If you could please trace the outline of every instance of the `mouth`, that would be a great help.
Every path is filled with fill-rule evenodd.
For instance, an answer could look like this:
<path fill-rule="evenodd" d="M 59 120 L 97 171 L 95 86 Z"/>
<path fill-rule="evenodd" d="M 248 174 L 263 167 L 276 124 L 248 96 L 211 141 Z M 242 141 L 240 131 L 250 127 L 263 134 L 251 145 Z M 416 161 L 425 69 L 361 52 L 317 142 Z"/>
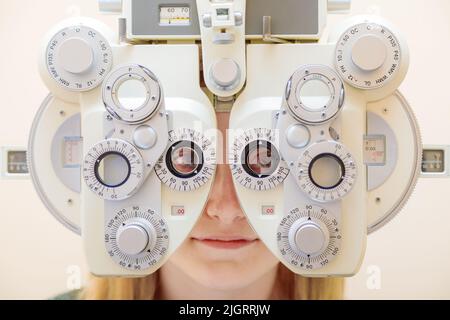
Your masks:
<path fill-rule="evenodd" d="M 202 237 L 204 238 L 196 237 L 192 237 L 191 239 L 200 244 L 214 248 L 221 249 L 237 249 L 245 247 L 255 243 L 260 239 L 249 238 L 237 237 Z"/>

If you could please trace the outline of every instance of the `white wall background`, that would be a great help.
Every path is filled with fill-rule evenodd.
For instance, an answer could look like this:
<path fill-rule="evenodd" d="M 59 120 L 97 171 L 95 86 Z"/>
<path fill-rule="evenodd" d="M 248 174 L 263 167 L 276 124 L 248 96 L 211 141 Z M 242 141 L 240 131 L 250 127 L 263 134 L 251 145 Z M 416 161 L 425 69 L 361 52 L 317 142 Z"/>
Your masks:
<path fill-rule="evenodd" d="M 348 280 L 347 297 L 353 299 L 357 298 L 382 299 L 450 298 L 450 179 L 434 180 L 421 179 L 413 197 L 397 218 L 384 228 L 369 237 L 366 257 L 360 273 Z M 80 238 L 64 228 L 48 213 L 34 191 L 30 181 L 0 180 L 0 299 L 18 299 L 22 298 L 43 299 L 67 290 L 67 282 L 74 265 L 79 267 L 84 278 L 86 269 L 82 251 Z M 26 146 L 28 133 L 34 115 L 47 92 L 38 75 L 36 58 L 41 39 L 47 30 L 62 19 L 78 13 L 102 20 L 115 30 L 115 17 L 101 16 L 97 13 L 97 0 L 28 0 L 16 1 L 0 0 L 0 111 L 0 146 Z M 353 0 L 352 14 L 365 13 L 379 13 L 400 28 L 408 40 L 412 57 L 410 70 L 401 90 L 413 106 L 420 123 L 425 144 L 450 144 L 450 105 L 448 76 L 450 72 L 450 0 Z M 375 269 L 381 280 L 379 290 L 368 285 Z M 332 15 L 329 26 L 346 17 Z"/>

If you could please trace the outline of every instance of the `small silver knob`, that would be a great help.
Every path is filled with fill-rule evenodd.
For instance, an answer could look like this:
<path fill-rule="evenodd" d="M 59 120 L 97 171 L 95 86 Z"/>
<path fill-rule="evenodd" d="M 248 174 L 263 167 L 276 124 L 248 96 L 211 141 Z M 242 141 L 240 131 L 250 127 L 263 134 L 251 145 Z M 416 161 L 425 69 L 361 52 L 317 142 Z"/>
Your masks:
<path fill-rule="evenodd" d="M 329 236 L 329 232 L 327 226 L 321 221 L 316 219 L 312 220 L 308 219 L 309 220 L 298 221 L 292 226 L 289 235 L 289 241 L 293 249 L 299 254 L 306 256 L 317 256 L 324 252 L 329 244 L 330 237 Z"/>
<path fill-rule="evenodd" d="M 120 227 L 117 233 L 117 243 L 120 250 L 124 253 L 130 255 L 137 255 L 143 252 L 148 248 L 154 247 L 154 230 L 151 226 L 138 222 L 134 222 L 127 224 Z"/>

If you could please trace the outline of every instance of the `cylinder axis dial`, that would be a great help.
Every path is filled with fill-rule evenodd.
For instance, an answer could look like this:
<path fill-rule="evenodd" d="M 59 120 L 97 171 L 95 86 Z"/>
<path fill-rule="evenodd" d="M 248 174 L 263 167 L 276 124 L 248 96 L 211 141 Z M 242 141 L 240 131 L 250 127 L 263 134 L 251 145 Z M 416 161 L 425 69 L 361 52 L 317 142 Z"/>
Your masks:
<path fill-rule="evenodd" d="M 401 57 L 401 50 L 399 41 L 393 33 L 387 28 L 381 25 L 373 23 L 362 23 L 349 28 L 341 37 L 337 42 L 336 53 L 336 67 L 346 82 L 355 87 L 362 89 L 372 89 L 381 87 L 394 77 L 400 69 Z"/>
<path fill-rule="evenodd" d="M 152 117 L 158 110 L 160 106 L 162 95 L 161 87 L 155 75 L 145 67 L 137 65 L 128 65 L 119 67 L 111 72 L 103 84 L 103 101 L 108 112 L 116 119 L 131 123 L 137 123 L 145 121 Z"/>
<path fill-rule="evenodd" d="M 180 191 L 193 191 L 201 187 L 205 184 L 213 177 L 216 166 L 216 149 L 213 143 L 201 133 L 188 128 L 183 128 L 169 133 L 169 147 L 155 166 L 155 171 L 160 180 L 172 189 Z"/>
<path fill-rule="evenodd" d="M 296 208 L 290 211 L 288 215 L 284 217 L 278 227 L 277 238 L 278 245 L 280 252 L 287 262 L 297 267 L 304 269 L 315 269 L 320 268 L 328 264 L 338 253 L 340 249 L 341 236 L 338 222 L 335 216 L 327 210 L 316 206 L 308 205 L 303 208 Z"/>
<path fill-rule="evenodd" d="M 89 27 L 80 25 L 63 29 L 54 35 L 47 47 L 46 54 L 46 61 L 47 69 L 51 77 L 61 86 L 71 91 L 88 91 L 100 85 L 104 78 L 110 70 L 112 65 L 112 51 L 106 39 L 97 31 Z"/>
<path fill-rule="evenodd" d="M 122 200 L 127 198 L 134 194 L 143 182 L 144 178 L 144 166 L 142 157 L 137 149 L 129 143 L 125 141 L 117 139 L 108 139 L 100 142 L 90 149 L 84 159 L 83 174 L 84 179 L 89 189 L 101 197 L 107 200 Z"/>
<path fill-rule="evenodd" d="M 319 202 L 329 202 L 339 200 L 351 191 L 357 177 L 357 168 L 354 160 L 350 152 L 348 152 L 342 144 L 332 141 L 327 141 L 314 144 L 302 153 L 296 165 L 296 173 L 297 181 L 301 189 L 312 199 Z"/>
<path fill-rule="evenodd" d="M 333 69 L 323 65 L 308 65 L 297 70 L 292 76 L 288 83 L 286 90 L 286 99 L 289 111 L 298 120 L 307 124 L 321 124 L 334 118 L 340 111 L 345 97 L 343 84 L 339 77 Z"/>
<path fill-rule="evenodd" d="M 169 236 L 167 224 L 161 215 L 151 209 L 136 207 L 129 207 L 121 210 L 107 222 L 105 229 L 105 243 L 108 253 L 114 261 L 124 268 L 131 270 L 143 270 L 155 265 L 164 257 L 168 250 L 169 240 Z"/>
<path fill-rule="evenodd" d="M 285 180 L 289 173 L 289 169 L 284 163 L 276 147 L 277 137 L 273 130 L 265 128 L 256 128 L 247 131 L 236 139 L 232 146 L 231 161 L 230 165 L 234 179 L 246 188 L 260 191 L 273 189 Z"/>

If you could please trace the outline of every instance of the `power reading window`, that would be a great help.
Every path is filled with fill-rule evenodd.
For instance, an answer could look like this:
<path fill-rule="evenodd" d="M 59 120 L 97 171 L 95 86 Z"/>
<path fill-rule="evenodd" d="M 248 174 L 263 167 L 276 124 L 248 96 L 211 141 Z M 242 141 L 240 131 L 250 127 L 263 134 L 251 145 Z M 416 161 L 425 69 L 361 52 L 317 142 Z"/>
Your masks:
<path fill-rule="evenodd" d="M 190 7 L 187 5 L 178 5 L 176 6 L 160 6 L 160 19 L 159 24 L 162 26 L 189 26 L 191 23 Z"/>
<path fill-rule="evenodd" d="M 384 166 L 386 163 L 386 137 L 383 135 L 369 135 L 364 137 L 364 164 L 370 166 Z"/>
<path fill-rule="evenodd" d="M 439 178 L 448 177 L 450 173 L 448 169 L 449 165 L 449 159 L 448 155 L 450 154 L 450 146 L 444 146 L 430 145 L 428 146 L 424 146 L 422 154 L 422 162 L 421 169 L 422 177 L 429 178 Z"/>
<path fill-rule="evenodd" d="M 230 16 L 228 8 L 218 8 L 216 11 L 217 19 L 220 20 L 229 20 L 229 16 Z"/>
<path fill-rule="evenodd" d="M 25 148 L 17 147 L 2 147 L 0 150 L 0 178 L 5 179 L 26 179 L 29 175 L 29 171 L 27 161 L 27 152 Z"/>
<path fill-rule="evenodd" d="M 444 150 L 423 150 L 422 161 L 422 172 L 425 173 L 444 173 L 446 169 L 445 166 L 445 154 Z"/>
<path fill-rule="evenodd" d="M 83 145 L 83 141 L 81 137 L 64 137 L 63 156 L 63 168 L 77 168 L 81 167 L 81 160 L 83 149 L 82 151 Z"/>
<path fill-rule="evenodd" d="M 7 154 L 7 173 L 12 175 L 17 174 L 28 174 L 28 169 L 26 155 L 26 151 L 8 151 Z"/>

